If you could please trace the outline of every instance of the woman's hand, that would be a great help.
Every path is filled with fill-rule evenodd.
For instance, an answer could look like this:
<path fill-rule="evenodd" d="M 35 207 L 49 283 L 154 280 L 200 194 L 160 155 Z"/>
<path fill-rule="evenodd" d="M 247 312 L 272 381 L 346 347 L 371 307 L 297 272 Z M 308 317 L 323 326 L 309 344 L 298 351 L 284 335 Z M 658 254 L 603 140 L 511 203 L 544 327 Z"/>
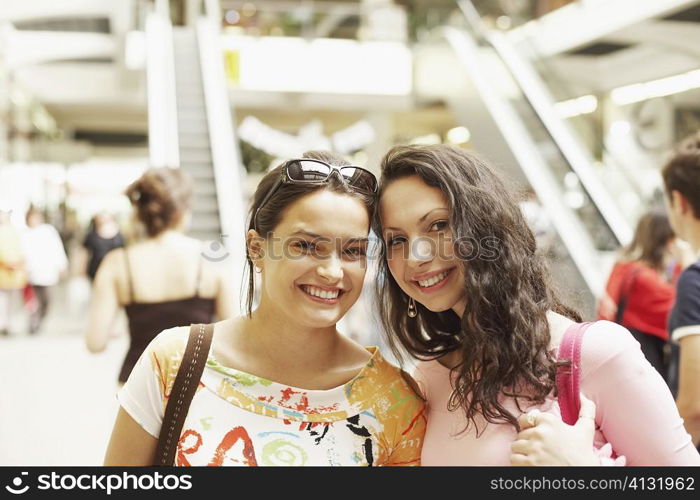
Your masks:
<path fill-rule="evenodd" d="M 522 429 L 511 446 L 511 464 L 515 466 L 550 466 L 554 465 L 583 466 L 599 465 L 600 461 L 594 451 L 595 415 L 595 404 L 581 393 L 581 407 L 578 421 L 572 426 L 563 422 L 560 417 L 547 413 L 543 413 L 536 409 L 522 415 L 517 419 Z"/>

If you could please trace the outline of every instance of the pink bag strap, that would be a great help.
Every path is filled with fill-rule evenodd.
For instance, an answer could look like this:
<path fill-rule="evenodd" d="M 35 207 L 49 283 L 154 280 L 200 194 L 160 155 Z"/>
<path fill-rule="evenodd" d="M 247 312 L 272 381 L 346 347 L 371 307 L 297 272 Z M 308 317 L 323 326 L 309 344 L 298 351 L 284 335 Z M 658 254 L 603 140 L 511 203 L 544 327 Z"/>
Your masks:
<path fill-rule="evenodd" d="M 558 394 L 558 401 L 563 421 L 570 425 L 575 424 L 578 419 L 580 408 L 580 390 L 581 352 L 583 336 L 588 327 L 593 323 L 590 322 L 572 324 L 566 331 L 561 341 L 557 358 L 558 362 L 570 361 L 569 366 L 557 366 L 556 383 Z"/>

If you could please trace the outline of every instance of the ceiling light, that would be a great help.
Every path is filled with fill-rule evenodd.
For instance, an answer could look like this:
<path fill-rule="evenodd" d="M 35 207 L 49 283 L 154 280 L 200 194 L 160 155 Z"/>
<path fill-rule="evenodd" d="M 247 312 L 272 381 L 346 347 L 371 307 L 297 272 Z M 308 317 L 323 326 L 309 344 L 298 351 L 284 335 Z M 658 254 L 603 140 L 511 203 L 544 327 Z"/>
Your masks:
<path fill-rule="evenodd" d="M 630 133 L 631 129 L 631 125 L 629 121 L 623 120 L 617 120 L 611 124 L 610 129 L 610 134 L 617 136 L 624 136 Z"/>
<path fill-rule="evenodd" d="M 622 106 L 649 99 L 683 92 L 691 89 L 700 87 L 700 70 L 695 70 L 689 72 L 643 83 L 638 83 L 617 88 L 611 91 L 611 97 L 615 104 Z"/>
<path fill-rule="evenodd" d="M 446 136 L 448 141 L 453 144 L 463 144 L 468 142 L 471 136 L 470 132 L 467 128 L 463 126 L 459 126 L 451 129 L 447 132 Z"/>
<path fill-rule="evenodd" d="M 237 24 L 240 20 L 240 15 L 238 11 L 236 10 L 228 10 L 225 15 L 225 19 L 228 24 Z"/>
<path fill-rule="evenodd" d="M 587 95 L 561 102 L 555 104 L 558 114 L 564 118 L 569 118 L 594 112 L 598 106 L 598 99 L 593 95 Z"/>
<path fill-rule="evenodd" d="M 499 29 L 503 30 L 507 30 L 511 28 L 512 24 L 510 17 L 506 16 L 499 16 L 496 20 L 496 25 Z"/>
<path fill-rule="evenodd" d="M 430 134 L 413 138 L 413 140 L 409 143 L 416 145 L 429 145 L 440 144 L 441 140 L 439 135 L 435 133 Z"/>

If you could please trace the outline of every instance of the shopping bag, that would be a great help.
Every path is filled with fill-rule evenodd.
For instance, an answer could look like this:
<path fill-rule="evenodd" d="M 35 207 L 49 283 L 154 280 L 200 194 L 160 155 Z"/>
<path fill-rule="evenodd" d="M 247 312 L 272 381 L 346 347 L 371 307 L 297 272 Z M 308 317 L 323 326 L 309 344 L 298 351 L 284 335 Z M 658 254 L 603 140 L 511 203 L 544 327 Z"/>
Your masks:
<path fill-rule="evenodd" d="M 38 308 L 38 302 L 34 288 L 31 284 L 27 284 L 23 290 L 23 299 L 25 308 L 31 313 L 35 313 Z"/>

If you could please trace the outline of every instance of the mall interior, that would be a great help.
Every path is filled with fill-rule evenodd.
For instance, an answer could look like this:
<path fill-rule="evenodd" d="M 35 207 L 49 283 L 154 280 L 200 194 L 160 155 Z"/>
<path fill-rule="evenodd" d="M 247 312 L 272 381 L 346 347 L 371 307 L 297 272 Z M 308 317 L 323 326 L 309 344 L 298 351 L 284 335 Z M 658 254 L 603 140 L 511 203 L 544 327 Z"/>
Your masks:
<path fill-rule="evenodd" d="M 331 150 L 379 175 L 381 156 L 395 144 L 449 144 L 472 150 L 499 170 L 519 200 L 563 297 L 589 320 L 595 319 L 608 276 L 621 248 L 631 242 L 638 219 L 647 211 L 665 206 L 660 170 L 676 142 L 700 129 L 700 0 L 1 0 L 0 5 L 0 210 L 9 215 L 7 223 L 20 233 L 27 228 L 27 211 L 37 211 L 61 239 L 51 258 L 66 259 L 56 282 L 50 285 L 47 317 L 33 324 L 37 297 L 24 290 L 8 303 L 8 321 L 0 341 L 0 465 L 101 465 L 117 406 L 117 375 L 129 343 L 127 320 L 122 310 L 104 350 L 90 353 L 85 340 L 91 295 L 89 236 L 102 217 L 128 246 L 143 236 L 124 190 L 150 167 L 181 168 L 193 181 L 193 198 L 187 234 L 204 242 L 203 255 L 210 261 L 223 261 L 237 284 L 243 279 L 245 212 L 258 182 L 270 168 L 310 150 Z M 387 347 L 372 317 L 372 296 L 366 291 L 338 328 L 362 344 Z"/>

